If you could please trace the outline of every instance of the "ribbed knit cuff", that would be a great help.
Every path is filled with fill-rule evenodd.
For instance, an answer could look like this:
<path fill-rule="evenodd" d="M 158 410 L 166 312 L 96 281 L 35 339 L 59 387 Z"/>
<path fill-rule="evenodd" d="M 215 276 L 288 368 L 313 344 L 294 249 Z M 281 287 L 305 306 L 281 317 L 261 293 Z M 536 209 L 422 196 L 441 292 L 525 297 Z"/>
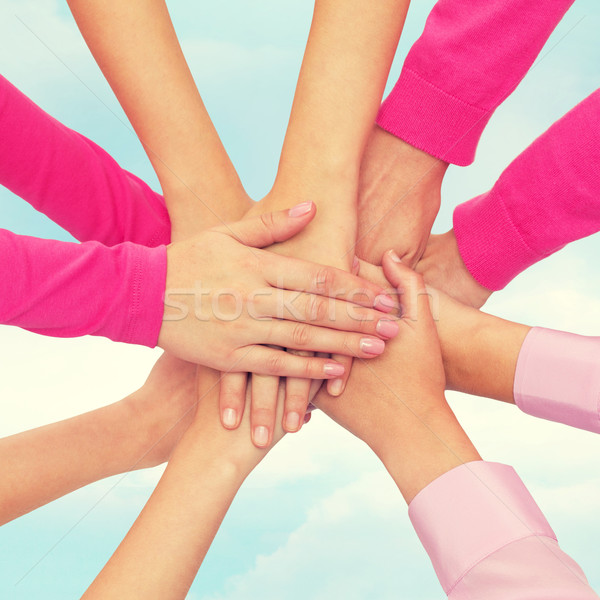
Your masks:
<path fill-rule="evenodd" d="M 484 129 L 492 115 L 493 111 L 470 105 L 438 88 L 415 72 L 405 67 L 402 71 L 399 79 L 392 91 L 382 104 L 377 119 L 377 125 L 415 147 L 449 163 L 465 166 L 473 162 L 477 145 Z"/>
<path fill-rule="evenodd" d="M 501 197 L 495 189 L 455 207 L 453 218 L 453 226 L 459 251 L 465 265 L 475 280 L 488 289 L 494 291 L 504 288 L 516 275 L 543 258 L 532 250 L 524 241 L 513 223 Z"/>
<path fill-rule="evenodd" d="M 129 302 L 126 326 L 119 341 L 146 346 L 152 348 L 156 347 L 164 313 L 164 295 L 166 284 L 167 258 L 165 245 L 152 248 L 131 244 L 127 244 L 131 253 L 131 269 L 128 283 L 129 287 Z"/>
<path fill-rule="evenodd" d="M 514 382 L 514 393 L 515 403 L 523 412 L 544 419 L 562 423 L 596 433 L 600 433 L 600 337 L 587 337 L 565 332 L 535 327 L 530 330 L 519 353 Z"/>
<path fill-rule="evenodd" d="M 414 498 L 409 507 L 409 516 L 418 536 L 431 559 L 438 578 L 447 595 L 471 569 L 481 561 L 509 543 L 534 536 L 541 536 L 556 539 L 555 535 L 538 506 L 513 468 L 502 464 L 477 461 L 464 464 L 444 474 L 426 487 Z"/>

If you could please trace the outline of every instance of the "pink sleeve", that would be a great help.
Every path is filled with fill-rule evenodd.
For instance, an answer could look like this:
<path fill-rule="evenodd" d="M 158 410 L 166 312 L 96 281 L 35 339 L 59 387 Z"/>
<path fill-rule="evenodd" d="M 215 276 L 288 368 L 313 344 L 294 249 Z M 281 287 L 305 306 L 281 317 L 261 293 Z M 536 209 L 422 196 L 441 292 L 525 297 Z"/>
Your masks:
<path fill-rule="evenodd" d="M 454 229 L 461 257 L 474 278 L 489 290 L 501 290 L 511 279 L 531 265 L 555 252 L 570 242 L 600 231 L 600 149 L 600 90 L 590 95 L 551 127 L 508 166 L 491 191 L 458 206 L 454 213 Z"/>
<path fill-rule="evenodd" d="M 590 337 L 537 327 L 532 328 L 525 339 L 518 358 L 514 384 L 514 396 L 516 405 L 524 412 L 537 417 L 566 424 L 577 428 L 600 433 L 600 337 Z"/>
<path fill-rule="evenodd" d="M 379 126 L 412 145 L 449 163 L 467 165 L 473 162 L 476 148 L 482 133 L 494 111 L 515 88 L 525 75 L 554 29 L 575 0 L 546 0 L 542 2 L 527 0 L 488 0 L 481 2 L 466 0 L 439 0 L 430 14 L 423 33 L 409 52 L 398 82 L 383 104 L 377 119 Z"/>
<path fill-rule="evenodd" d="M 0 229 L 0 278 L 3 288 L 0 294 L 0 323 L 17 326 L 37 333 L 58 337 L 74 337 L 86 335 L 103 336 L 115 341 L 138 344 L 152 347 L 156 346 L 163 315 L 163 299 L 166 275 L 166 247 L 150 248 L 129 243 L 108 247 L 96 242 L 74 243 L 53 241 L 18 235 Z"/>
<path fill-rule="evenodd" d="M 103 150 L 92 141 L 66 127 L 46 113 L 0 75 L 0 183 L 31 204 L 81 241 L 95 240 L 111 246 L 126 241 L 148 246 L 168 244 L 170 240 L 170 222 L 163 198 L 136 176 L 124 170 Z"/>
<path fill-rule="evenodd" d="M 436 573 L 445 592 L 451 600 L 566 600 L 585 600 L 598 597 L 590 587 L 580 567 L 560 549 L 553 531 L 521 480 L 512 468 L 502 464 L 479 461 L 464 464 L 444 474 L 425 488 L 414 498 L 409 507 L 409 515 L 417 533 L 432 561 Z"/>

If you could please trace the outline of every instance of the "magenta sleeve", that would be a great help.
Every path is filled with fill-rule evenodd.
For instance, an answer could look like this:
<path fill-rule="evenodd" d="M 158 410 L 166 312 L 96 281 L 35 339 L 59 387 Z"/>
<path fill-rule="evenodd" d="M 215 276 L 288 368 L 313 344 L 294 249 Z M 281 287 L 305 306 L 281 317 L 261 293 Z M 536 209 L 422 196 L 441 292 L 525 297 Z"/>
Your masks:
<path fill-rule="evenodd" d="M 168 244 L 170 240 L 170 222 L 163 198 L 137 177 L 121 168 L 106 152 L 89 139 L 66 127 L 46 113 L 0 75 L 0 183 L 25 200 L 81 241 L 95 240 L 110 246 L 127 241 L 148 246 Z"/>
<path fill-rule="evenodd" d="M 600 230 L 600 147 L 600 91 L 596 91 L 579 104 L 551 127 L 510 164 L 490 191 L 458 206 L 455 210 L 453 219 L 456 238 L 461 256 L 468 270 L 479 283 L 491 290 L 500 290 L 518 274 L 531 265 L 555 252 L 570 242 L 587 236 Z"/>
<path fill-rule="evenodd" d="M 417 533 L 431 559 L 443 589 L 451 600 L 505 600 L 509 598 L 524 600 L 557 600 L 567 598 L 574 600 L 597 598 L 578 565 L 559 548 L 553 531 L 536 503 L 515 471 L 507 465 L 478 461 L 464 464 L 446 473 L 427 486 L 414 498 L 409 507 L 409 515 Z"/>
<path fill-rule="evenodd" d="M 473 162 L 476 148 L 483 130 L 495 110 L 516 87 L 525 75 L 554 29 L 575 0 L 548 0 L 541 2 L 526 0 L 487 0 L 479 3 L 466 0 L 439 0 L 428 17 L 424 31 L 407 56 L 398 82 L 381 107 L 377 120 L 379 126 L 412 145 L 449 163 L 467 165 Z"/>
<path fill-rule="evenodd" d="M 514 385 L 514 396 L 516 405 L 524 412 L 537 417 L 566 424 L 577 428 L 600 433 L 600 337 L 588 337 L 565 332 L 536 327 L 531 329 L 525 339 L 518 357 Z"/>
<path fill-rule="evenodd" d="M 166 250 L 164 246 L 151 248 L 126 242 L 109 248 L 97 242 L 69 243 L 17 235 L 0 228 L 0 244 L 2 259 L 0 263 L 0 281 L 2 285 L 0 296 L 0 324 L 17 326 L 40 334 L 58 337 L 76 337 L 86 335 L 104 336 L 112 340 L 152 347 L 156 346 L 163 316 L 163 299 L 166 282 Z"/>

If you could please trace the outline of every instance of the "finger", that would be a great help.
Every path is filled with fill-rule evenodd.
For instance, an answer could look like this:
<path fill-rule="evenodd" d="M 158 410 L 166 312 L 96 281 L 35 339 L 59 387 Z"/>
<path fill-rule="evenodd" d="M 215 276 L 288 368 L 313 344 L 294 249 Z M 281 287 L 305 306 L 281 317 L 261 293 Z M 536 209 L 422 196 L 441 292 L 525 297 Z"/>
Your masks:
<path fill-rule="evenodd" d="M 360 262 L 357 256 L 354 256 L 353 261 L 353 263 L 351 271 L 353 275 L 358 276 L 360 272 Z"/>
<path fill-rule="evenodd" d="M 262 345 L 255 345 L 249 347 L 241 348 L 234 353 L 232 361 L 240 371 L 246 371 L 266 375 L 271 375 L 317 379 L 328 379 L 342 376 L 344 372 L 344 367 L 328 358 L 314 357 L 302 357 L 280 350 L 274 350 Z"/>
<path fill-rule="evenodd" d="M 367 307 L 373 307 L 387 313 L 391 312 L 396 306 L 393 298 L 385 294 L 381 286 L 337 268 L 320 265 L 294 258 L 280 256 L 272 253 L 263 261 L 263 274 L 267 282 L 273 287 L 290 290 L 302 291 L 343 300 Z"/>
<path fill-rule="evenodd" d="M 251 379 L 251 409 L 250 418 L 252 442 L 256 447 L 261 448 L 268 447 L 271 443 L 276 420 L 278 390 L 279 386 L 279 378 L 277 377 L 252 374 Z"/>
<path fill-rule="evenodd" d="M 336 354 L 332 355 L 332 359 L 345 366 L 345 370 L 344 375 L 339 378 L 327 381 L 327 390 L 330 395 L 336 397 L 341 395 L 344 391 L 351 371 L 353 358 L 349 356 Z"/>
<path fill-rule="evenodd" d="M 372 358 L 383 353 L 386 343 L 378 337 L 356 333 L 339 331 L 307 324 L 281 320 L 274 320 L 267 323 L 263 323 L 264 327 L 256 332 L 256 340 L 263 344 L 268 344 L 301 350 L 343 354 L 363 358 Z"/>
<path fill-rule="evenodd" d="M 299 431 L 302 426 L 309 402 L 309 396 L 311 385 L 314 380 L 301 378 L 287 377 L 285 385 L 285 402 L 283 422 L 282 424 L 285 431 L 290 433 Z M 301 356 L 312 356 L 312 353 L 290 349 L 287 352 Z"/>
<path fill-rule="evenodd" d="M 414 321 L 418 320 L 419 314 L 431 319 L 431 311 L 429 301 L 429 293 L 421 276 L 402 263 L 395 251 L 391 250 L 384 254 L 382 262 L 384 273 L 392 285 L 397 288 L 401 306 L 402 318 Z"/>
<path fill-rule="evenodd" d="M 224 373 L 221 378 L 220 387 L 219 400 L 221 420 L 223 426 L 228 429 L 236 429 L 239 425 L 242 419 L 246 399 L 247 373 Z"/>
<path fill-rule="evenodd" d="M 266 247 L 278 242 L 287 240 L 303 229 L 314 217 L 316 213 L 316 206 L 311 202 L 306 202 L 283 211 L 265 213 L 255 217 L 245 219 L 215 229 L 230 236 L 245 245 L 260 248 Z"/>
<path fill-rule="evenodd" d="M 319 295 L 283 290 L 273 290 L 272 294 L 257 296 L 252 300 L 253 317 L 260 319 L 266 317 L 273 317 L 290 321 L 304 322 L 309 324 L 343 331 L 363 333 L 378 336 L 384 339 L 390 339 L 396 336 L 399 329 L 394 317 L 390 317 L 387 313 Z"/>

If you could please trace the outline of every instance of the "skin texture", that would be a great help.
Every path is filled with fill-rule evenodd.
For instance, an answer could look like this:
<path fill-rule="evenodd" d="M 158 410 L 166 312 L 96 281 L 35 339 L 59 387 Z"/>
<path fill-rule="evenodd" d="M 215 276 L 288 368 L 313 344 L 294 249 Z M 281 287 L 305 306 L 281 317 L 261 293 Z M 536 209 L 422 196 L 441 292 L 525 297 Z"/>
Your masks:
<path fill-rule="evenodd" d="M 310 33 L 302 66 L 275 183 L 270 193 L 252 210 L 252 214 L 280 209 L 296 201 L 310 200 L 318 205 L 319 218 L 292 240 L 273 249 L 279 253 L 308 259 L 347 270 L 351 270 L 353 258 L 352 246 L 357 234 L 356 200 L 360 162 L 379 105 L 409 4 L 408 0 L 385 0 L 375 3 L 366 3 L 361 0 L 317 0 Z M 276 380 L 255 377 L 253 383 L 252 426 L 272 430 L 274 426 Z M 286 427 L 288 431 L 298 430 L 307 405 L 310 381 L 291 378 L 286 382 L 286 405 L 284 422 L 295 425 Z M 348 352 L 332 358 L 346 365 L 346 373 L 350 372 L 352 360 Z M 338 394 L 343 390 L 345 378 L 341 378 L 331 390 Z"/>
<path fill-rule="evenodd" d="M 361 163 L 358 199 L 358 210 L 359 220 L 358 235 L 355 248 L 358 257 L 373 264 L 380 265 L 385 251 L 393 247 L 405 263 L 414 268 L 426 249 L 431 230 L 440 206 L 441 186 L 448 164 L 414 147 L 377 126 L 373 126 Z"/>
<path fill-rule="evenodd" d="M 301 349 L 312 349 L 323 352 L 344 351 L 367 358 L 383 351 L 384 343 L 367 332 L 377 333 L 375 324 L 386 314 L 364 310 L 360 318 L 354 318 L 350 308 L 338 300 L 339 316 L 333 325 L 341 329 L 352 329 L 368 333 L 352 334 L 325 328 L 331 323 L 327 311 L 314 311 L 315 303 L 334 291 L 341 300 L 353 298 L 355 290 L 360 290 L 363 305 L 370 306 L 377 304 L 380 288 L 345 272 L 290 258 L 285 258 L 257 249 L 289 238 L 303 228 L 315 215 L 315 206 L 309 203 L 291 210 L 262 216 L 206 231 L 191 240 L 171 245 L 168 250 L 166 307 L 158 345 L 186 360 L 225 370 L 252 370 L 260 373 L 317 377 L 340 375 L 343 369 L 327 359 L 294 357 L 283 352 L 267 348 L 263 344 L 279 344 Z M 181 297 L 181 306 L 170 299 L 171 295 Z M 310 294 L 285 293 L 286 289 Z M 195 291 L 200 284 L 204 293 Z M 298 324 L 305 321 L 316 325 Z"/>

